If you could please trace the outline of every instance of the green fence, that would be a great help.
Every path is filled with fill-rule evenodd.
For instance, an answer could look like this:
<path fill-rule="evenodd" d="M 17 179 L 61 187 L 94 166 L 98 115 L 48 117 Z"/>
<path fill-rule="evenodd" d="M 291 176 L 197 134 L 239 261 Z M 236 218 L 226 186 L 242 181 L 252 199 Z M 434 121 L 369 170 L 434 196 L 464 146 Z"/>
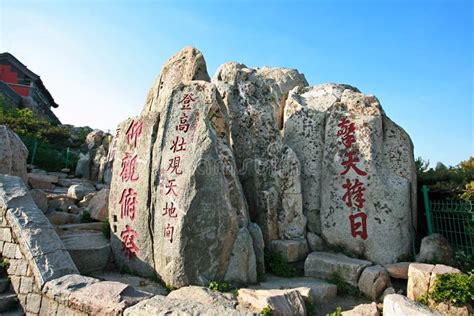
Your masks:
<path fill-rule="evenodd" d="M 472 202 L 457 200 L 429 200 L 428 194 L 429 190 L 427 186 L 422 187 L 429 234 L 435 233 L 439 233 L 449 240 L 455 249 L 464 251 L 467 254 L 474 255 L 474 212 Z"/>
<path fill-rule="evenodd" d="M 68 147 L 53 145 L 45 141 L 30 137 L 20 137 L 28 149 L 29 153 L 28 159 L 28 163 L 35 165 L 42 169 L 49 171 L 59 171 L 64 168 L 68 168 L 74 170 L 78 159 L 80 151 L 76 149 L 74 150 Z"/>

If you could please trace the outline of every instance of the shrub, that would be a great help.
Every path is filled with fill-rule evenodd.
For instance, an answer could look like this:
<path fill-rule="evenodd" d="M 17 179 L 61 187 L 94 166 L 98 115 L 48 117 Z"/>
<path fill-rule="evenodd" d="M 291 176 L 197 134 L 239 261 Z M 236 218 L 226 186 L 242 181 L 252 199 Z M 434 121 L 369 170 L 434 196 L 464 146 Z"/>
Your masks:
<path fill-rule="evenodd" d="M 264 316 L 272 316 L 273 314 L 273 313 L 272 309 L 268 306 L 267 306 L 261 310 L 260 314 Z"/>
<path fill-rule="evenodd" d="M 436 302 L 446 302 L 458 306 L 462 306 L 473 301 L 474 299 L 474 271 L 472 271 L 468 274 L 457 273 L 440 275 L 437 277 L 433 291 L 429 296 Z"/>
<path fill-rule="evenodd" d="M 342 309 L 339 305 L 334 312 L 327 314 L 325 315 L 328 316 L 342 316 Z"/>
<path fill-rule="evenodd" d="M 289 278 L 297 276 L 297 272 L 295 268 L 283 260 L 282 256 L 280 254 L 272 252 L 265 252 L 265 261 L 266 267 L 269 271 L 278 276 Z"/>
<path fill-rule="evenodd" d="M 231 285 L 227 282 L 223 281 L 224 282 L 212 281 L 209 285 L 209 289 L 213 290 L 211 291 L 223 292 L 227 292 L 231 289 Z"/>
<path fill-rule="evenodd" d="M 102 222 L 101 228 L 102 234 L 103 234 L 105 238 L 109 239 L 111 238 L 110 223 L 108 218 L 106 218 L 104 222 Z"/>

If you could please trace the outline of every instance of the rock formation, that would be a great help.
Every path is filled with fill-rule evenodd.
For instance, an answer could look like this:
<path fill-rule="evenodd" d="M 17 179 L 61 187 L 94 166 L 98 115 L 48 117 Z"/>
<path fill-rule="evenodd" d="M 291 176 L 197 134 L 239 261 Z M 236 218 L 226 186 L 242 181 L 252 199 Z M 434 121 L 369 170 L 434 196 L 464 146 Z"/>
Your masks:
<path fill-rule="evenodd" d="M 165 283 L 179 287 L 189 284 L 207 285 L 209 281 L 224 279 L 240 283 L 256 282 L 256 260 L 252 237 L 247 228 L 250 223 L 245 199 L 236 172 L 234 157 L 229 145 L 228 119 L 224 105 L 214 85 L 201 79 L 208 79 L 204 60 L 201 53 L 192 48 L 185 48 L 166 63 L 160 77 L 150 91 L 145 107 L 141 115 L 120 124 L 115 150 L 113 174 L 109 202 L 111 223 L 113 233 L 112 246 L 117 262 L 145 276 L 156 272 Z"/>
<path fill-rule="evenodd" d="M 251 69 L 242 64 L 234 63 L 228 63 L 221 66 L 212 80 L 217 86 L 226 106 L 231 123 L 231 134 L 233 149 L 240 178 L 249 207 L 251 219 L 260 225 L 266 244 L 271 245 L 273 241 L 286 240 L 299 240 L 305 256 L 308 248 L 305 238 L 306 232 L 306 219 L 302 211 L 302 196 L 300 180 L 300 162 L 294 151 L 283 143 L 279 128 L 284 101 L 289 91 L 294 87 L 307 85 L 305 78 L 295 70 L 271 68 Z M 286 243 L 276 242 L 274 249 L 287 248 Z"/>
<path fill-rule="evenodd" d="M 286 102 L 284 117 L 284 142 L 295 151 L 301 162 L 304 212 L 308 219 L 308 230 L 321 235 L 329 244 L 343 247 L 350 251 L 378 263 L 393 263 L 399 256 L 410 253 L 416 225 L 416 174 L 413 156 L 413 146 L 408 135 L 386 116 L 379 102 L 375 97 L 362 94 L 355 88 L 345 85 L 326 84 L 318 86 L 292 89 Z"/>
<path fill-rule="evenodd" d="M 26 165 L 28 154 L 28 150 L 16 133 L 14 132 L 6 126 L 0 124 L 0 174 L 5 174 L 14 175 L 20 177 L 27 184 L 27 172 Z"/>

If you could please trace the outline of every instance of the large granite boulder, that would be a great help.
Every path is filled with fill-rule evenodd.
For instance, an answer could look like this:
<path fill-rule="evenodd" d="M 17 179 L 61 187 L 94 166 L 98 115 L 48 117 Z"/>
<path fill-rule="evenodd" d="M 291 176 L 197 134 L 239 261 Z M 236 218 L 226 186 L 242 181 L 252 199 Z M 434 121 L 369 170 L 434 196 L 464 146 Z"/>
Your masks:
<path fill-rule="evenodd" d="M 306 219 L 302 212 L 302 197 L 300 181 L 300 164 L 298 158 L 292 149 L 283 144 L 279 129 L 285 99 L 289 91 L 294 87 L 308 85 L 303 75 L 292 69 L 277 69 L 273 68 L 251 69 L 242 64 L 234 63 L 226 63 L 220 67 L 212 80 L 216 85 L 225 103 L 231 123 L 231 134 L 236 162 L 242 184 L 249 207 L 251 220 L 256 222 L 261 227 L 266 246 L 275 240 L 282 240 L 301 239 L 306 237 Z"/>
<path fill-rule="evenodd" d="M 244 283 L 256 281 L 256 259 L 251 235 L 247 228 L 250 223 L 246 203 L 237 175 L 233 154 L 229 147 L 230 137 L 225 109 L 216 87 L 208 82 L 194 79 L 205 79 L 202 74 L 207 73 L 202 55 L 194 48 L 185 48 L 165 64 L 160 78 L 150 92 L 147 103 L 140 116 L 123 122 L 119 126 L 115 145 L 114 164 L 109 201 L 109 217 L 113 234 L 111 242 L 116 262 L 142 275 L 151 275 L 155 273 L 167 284 L 178 287 L 194 284 L 206 286 L 212 280 L 225 280 Z"/>
<path fill-rule="evenodd" d="M 21 140 L 18 135 L 6 126 L 4 125 L 0 125 L 0 174 L 8 174 L 20 177 L 26 184 L 27 180 L 27 170 L 26 166 L 28 154 L 28 150 Z"/>
<path fill-rule="evenodd" d="M 416 173 L 413 155 L 413 146 L 406 132 L 389 119 L 385 114 L 379 102 L 375 97 L 362 94 L 357 89 L 346 85 L 325 84 L 311 87 L 297 87 L 290 92 L 285 106 L 283 131 L 285 144 L 291 147 L 299 158 L 302 172 L 303 209 L 308 221 L 308 230 L 321 235 L 329 244 L 342 247 L 349 251 L 375 262 L 382 264 L 395 262 L 397 258 L 410 252 L 416 224 Z"/>

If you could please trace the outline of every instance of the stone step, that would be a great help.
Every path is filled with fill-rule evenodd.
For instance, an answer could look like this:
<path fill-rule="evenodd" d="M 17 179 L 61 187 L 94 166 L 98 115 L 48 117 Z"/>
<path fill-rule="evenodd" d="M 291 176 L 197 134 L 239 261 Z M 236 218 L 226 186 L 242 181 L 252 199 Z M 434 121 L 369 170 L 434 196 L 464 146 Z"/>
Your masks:
<path fill-rule="evenodd" d="M 5 293 L 0 294 L 0 313 L 11 310 L 17 307 L 18 303 L 18 300 L 16 294 L 9 292 Z"/>
<path fill-rule="evenodd" d="M 353 286 L 357 287 L 359 278 L 363 270 L 367 267 L 373 264 L 369 261 L 351 258 L 339 253 L 317 252 L 312 252 L 307 258 L 305 262 L 305 276 L 323 279 L 328 279 L 335 275 L 336 275 L 343 281 Z"/>
<path fill-rule="evenodd" d="M 108 264 L 111 253 L 110 243 L 108 239 L 105 238 L 101 232 L 81 231 L 74 231 L 72 232 L 61 235 L 60 238 L 81 273 L 86 275 L 104 270 Z"/>
<path fill-rule="evenodd" d="M 0 293 L 4 293 L 5 292 L 9 289 L 10 281 L 8 278 L 4 277 L 5 278 L 0 278 Z"/>
<path fill-rule="evenodd" d="M 305 287 L 310 288 L 314 302 L 318 304 L 321 304 L 329 302 L 336 298 L 337 294 L 337 286 L 324 281 L 313 278 L 304 277 L 292 278 L 284 278 L 271 275 L 266 275 L 266 280 L 254 288 L 263 289 L 291 289 Z"/>

